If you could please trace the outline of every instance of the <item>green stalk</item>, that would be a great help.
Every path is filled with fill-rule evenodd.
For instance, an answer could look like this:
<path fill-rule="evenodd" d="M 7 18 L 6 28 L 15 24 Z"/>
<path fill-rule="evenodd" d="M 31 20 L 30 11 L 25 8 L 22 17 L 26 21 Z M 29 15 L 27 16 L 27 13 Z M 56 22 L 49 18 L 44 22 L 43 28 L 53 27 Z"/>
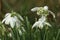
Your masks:
<path fill-rule="evenodd" d="M 12 39 L 15 40 L 14 34 L 14 30 L 13 28 L 11 32 L 12 34 Z"/>
<path fill-rule="evenodd" d="M 56 40 L 58 40 L 59 34 L 60 34 L 60 30 L 59 28 L 56 38 Z"/>
<path fill-rule="evenodd" d="M 48 40 L 48 32 L 45 26 L 45 33 L 43 39 L 44 40 Z M 48 27 L 48 26 L 47 25 L 47 27 Z"/>
<path fill-rule="evenodd" d="M 25 40 L 25 34 L 21 35 L 23 36 L 23 40 Z"/>
<path fill-rule="evenodd" d="M 17 36 L 17 40 L 20 40 L 18 32 L 18 29 L 15 28 Z"/>
<path fill-rule="evenodd" d="M 44 35 L 43 40 L 45 40 L 46 36 L 46 29 Z"/>

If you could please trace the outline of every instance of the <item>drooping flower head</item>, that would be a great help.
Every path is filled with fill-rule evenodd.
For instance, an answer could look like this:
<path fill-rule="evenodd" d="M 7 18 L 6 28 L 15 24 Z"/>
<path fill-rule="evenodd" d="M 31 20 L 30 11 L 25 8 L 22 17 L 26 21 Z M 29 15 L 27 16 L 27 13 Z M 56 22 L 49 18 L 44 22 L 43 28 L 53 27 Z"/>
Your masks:
<path fill-rule="evenodd" d="M 31 9 L 31 11 L 37 11 L 37 15 L 46 15 L 44 16 L 48 15 L 48 6 L 43 6 L 45 7 L 36 7 Z"/>
<path fill-rule="evenodd" d="M 40 19 L 33 24 L 32 28 L 37 27 L 39 27 L 41 29 L 46 25 L 51 27 L 51 25 L 46 21 L 46 17 L 44 16 L 43 15 Z"/>
<path fill-rule="evenodd" d="M 49 15 L 49 11 L 51 15 L 52 14 L 53 17 L 55 18 L 55 17 L 54 13 L 49 10 L 48 11 L 48 6 L 43 6 L 45 7 L 35 7 L 30 10 L 34 12 L 35 11 L 37 11 L 37 15 L 43 16 L 41 15 L 45 16 Z"/>
<path fill-rule="evenodd" d="M 15 25 L 17 27 L 21 26 L 22 24 L 21 21 L 18 18 L 19 17 L 23 21 L 23 18 L 21 17 L 21 15 L 18 14 L 16 14 L 16 12 L 6 13 L 5 18 L 2 20 L 2 23 L 5 23 L 6 25 L 10 25 L 13 29 Z M 17 17 L 18 16 L 18 17 Z"/>

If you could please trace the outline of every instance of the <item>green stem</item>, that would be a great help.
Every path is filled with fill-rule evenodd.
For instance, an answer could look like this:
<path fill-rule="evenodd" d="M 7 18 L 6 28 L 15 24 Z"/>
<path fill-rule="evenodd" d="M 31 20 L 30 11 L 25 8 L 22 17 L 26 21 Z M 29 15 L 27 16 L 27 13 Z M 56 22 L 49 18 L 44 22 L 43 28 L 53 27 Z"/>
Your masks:
<path fill-rule="evenodd" d="M 23 40 L 25 40 L 25 34 L 23 34 Z"/>
<path fill-rule="evenodd" d="M 56 37 L 56 40 L 58 40 L 59 34 L 60 34 L 60 30 L 59 28 L 58 33 Z"/>
<path fill-rule="evenodd" d="M 44 40 L 48 40 L 48 32 L 46 28 L 45 29 L 45 33 L 43 39 Z M 47 27 L 48 27 L 48 26 L 47 25 Z"/>

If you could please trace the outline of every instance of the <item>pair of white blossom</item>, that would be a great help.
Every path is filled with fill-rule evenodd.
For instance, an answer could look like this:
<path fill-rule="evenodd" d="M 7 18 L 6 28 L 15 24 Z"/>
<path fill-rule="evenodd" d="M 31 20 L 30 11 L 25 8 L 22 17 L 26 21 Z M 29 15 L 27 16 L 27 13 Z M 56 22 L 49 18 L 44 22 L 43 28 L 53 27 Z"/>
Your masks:
<path fill-rule="evenodd" d="M 43 16 L 38 21 L 33 24 L 32 28 L 36 27 L 36 26 L 42 29 L 44 27 L 44 25 L 47 25 L 47 26 L 52 26 L 46 21 L 46 16 L 49 14 L 49 11 L 53 16 L 55 18 L 55 16 L 53 12 L 51 12 L 50 10 L 48 10 L 48 6 L 44 6 L 44 7 L 36 7 L 31 9 L 31 11 L 35 12 L 34 11 L 37 11 L 37 14 Z M 22 25 L 21 21 L 18 18 L 19 17 L 20 19 L 23 20 L 23 18 L 19 14 L 18 17 L 16 15 L 12 16 L 12 14 L 11 13 L 8 13 L 5 15 L 5 18 L 3 19 L 2 23 L 5 23 L 6 25 L 10 25 L 11 27 L 14 28 L 14 26 L 18 27 Z M 15 12 L 12 12 L 15 13 Z M 47 15 L 45 16 L 45 15 Z"/>
<path fill-rule="evenodd" d="M 36 7 L 31 9 L 31 11 L 34 11 L 32 12 L 37 11 L 37 15 L 43 16 L 41 18 L 33 24 L 32 28 L 37 27 L 39 27 L 41 30 L 45 25 L 50 26 L 51 26 L 47 21 L 46 17 L 47 19 L 47 15 L 49 15 L 49 11 L 52 15 L 54 19 L 55 17 L 55 16 L 53 12 L 49 10 L 48 11 L 48 6 L 43 6 L 45 7 Z"/>
<path fill-rule="evenodd" d="M 7 13 L 5 16 L 5 17 L 2 21 L 2 23 L 5 23 L 6 25 L 10 25 L 13 29 L 15 26 L 18 27 L 23 24 L 21 22 L 20 20 L 19 20 L 17 16 L 16 16 L 14 15 L 13 17 L 11 13 Z M 22 21 L 23 19 L 19 14 L 18 16 L 19 16 Z"/>

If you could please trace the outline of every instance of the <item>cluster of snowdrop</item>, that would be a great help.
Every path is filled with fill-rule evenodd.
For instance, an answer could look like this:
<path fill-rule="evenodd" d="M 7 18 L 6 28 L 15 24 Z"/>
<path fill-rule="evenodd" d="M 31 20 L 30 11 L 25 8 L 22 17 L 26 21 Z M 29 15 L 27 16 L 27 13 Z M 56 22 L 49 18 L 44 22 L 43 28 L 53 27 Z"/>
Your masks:
<path fill-rule="evenodd" d="M 19 14 L 15 12 L 12 11 L 11 13 L 6 13 L 4 19 L 3 18 L 2 23 L 4 23 L 6 25 L 11 25 L 9 26 L 13 29 L 14 28 L 16 28 L 20 35 L 22 35 L 25 31 L 24 27 L 21 25 L 23 25 L 22 21 L 24 21 L 23 17 Z M 9 35 L 7 36 L 12 37 L 12 33 L 11 32 L 7 34 Z"/>
<path fill-rule="evenodd" d="M 37 27 L 39 27 L 41 30 L 45 25 L 50 26 L 51 26 L 47 21 L 47 15 L 49 15 L 49 11 L 53 16 L 55 19 L 55 17 L 54 13 L 49 10 L 48 11 L 48 6 L 43 6 L 45 7 L 36 7 L 31 9 L 31 11 L 34 11 L 32 12 L 37 11 L 37 15 L 41 16 L 41 18 L 39 18 L 39 20 L 34 23 L 32 27 L 32 28 Z"/>
<path fill-rule="evenodd" d="M 42 29 L 45 25 L 50 26 L 51 26 L 47 21 L 47 15 L 49 15 L 49 11 L 53 16 L 55 19 L 55 16 L 53 12 L 49 10 L 48 11 L 48 6 L 43 6 L 45 7 L 36 7 L 31 9 L 31 11 L 34 11 L 32 12 L 36 11 L 38 13 L 36 14 L 42 17 L 40 18 L 39 19 L 39 20 L 34 23 L 32 27 L 32 28 L 37 27 L 41 28 Z M 5 25 L 10 25 L 12 29 L 13 28 L 16 26 L 16 27 L 20 27 L 22 24 L 23 23 L 19 20 L 20 18 L 23 22 L 24 20 L 21 15 L 17 14 L 15 13 L 17 12 L 13 12 L 11 13 L 6 13 L 5 17 L 2 22 L 3 23 L 7 24 Z M 19 32 L 21 32 L 20 30 Z M 19 18 L 18 19 L 18 17 L 19 17 Z"/>
<path fill-rule="evenodd" d="M 14 28 L 16 26 L 16 27 L 20 27 L 22 25 L 21 21 L 18 18 L 19 17 L 23 21 L 23 18 L 21 17 L 21 15 L 18 14 L 16 15 L 16 12 L 8 13 L 5 14 L 5 18 L 2 20 L 2 23 L 5 23 L 6 25 L 10 25 L 11 26 L 11 28 Z M 17 16 L 19 16 L 17 17 Z"/>

